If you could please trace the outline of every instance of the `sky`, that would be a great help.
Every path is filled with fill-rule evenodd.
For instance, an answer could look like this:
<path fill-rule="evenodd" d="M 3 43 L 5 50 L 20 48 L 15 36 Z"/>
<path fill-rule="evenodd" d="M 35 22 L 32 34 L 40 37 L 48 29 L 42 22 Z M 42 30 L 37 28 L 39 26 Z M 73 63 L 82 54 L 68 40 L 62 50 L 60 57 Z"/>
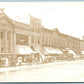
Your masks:
<path fill-rule="evenodd" d="M 11 18 L 15 20 L 21 21 L 25 23 L 29 23 L 29 14 L 30 14 L 35 17 L 42 19 L 42 24 L 44 27 L 49 29 L 58 28 L 58 30 L 62 33 L 70 35 L 75 37 L 82 38 L 82 37 L 84 34 L 84 2 L 0 2 L 0 7 L 3 7 L 4 8 L 4 12 Z"/>

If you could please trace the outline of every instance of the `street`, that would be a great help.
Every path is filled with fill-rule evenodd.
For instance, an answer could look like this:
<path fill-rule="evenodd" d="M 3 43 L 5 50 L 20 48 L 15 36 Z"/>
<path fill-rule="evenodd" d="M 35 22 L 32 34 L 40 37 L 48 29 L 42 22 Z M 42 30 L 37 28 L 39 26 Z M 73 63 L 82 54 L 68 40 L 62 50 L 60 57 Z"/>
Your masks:
<path fill-rule="evenodd" d="M 84 82 L 84 61 L 82 60 L 79 61 L 79 60 L 75 61 L 70 61 L 62 62 L 58 62 L 47 64 L 40 64 L 36 65 L 39 66 L 35 68 L 31 67 L 29 70 L 29 68 L 21 69 L 16 71 L 10 72 L 7 71 L 3 73 L 0 73 L 0 81 L 3 82 Z"/>

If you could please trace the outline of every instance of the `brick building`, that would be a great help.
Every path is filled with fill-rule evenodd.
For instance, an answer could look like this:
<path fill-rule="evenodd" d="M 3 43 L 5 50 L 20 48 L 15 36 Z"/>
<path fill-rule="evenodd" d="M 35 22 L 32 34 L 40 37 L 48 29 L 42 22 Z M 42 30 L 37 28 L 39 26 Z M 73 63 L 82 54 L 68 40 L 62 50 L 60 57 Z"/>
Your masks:
<path fill-rule="evenodd" d="M 82 41 L 78 38 L 76 38 L 66 34 L 60 33 L 58 29 L 56 28 L 52 29 L 54 30 L 44 29 L 43 30 L 43 35 L 44 39 L 43 42 L 44 46 L 47 46 L 60 49 L 60 50 L 68 48 L 69 49 L 73 50 L 76 54 L 80 54 L 80 41 Z"/>
<path fill-rule="evenodd" d="M 43 50 L 40 48 L 45 47 L 50 47 L 54 48 L 63 49 L 69 48 L 74 51 L 78 54 L 80 53 L 80 42 L 84 42 L 82 41 L 78 38 L 73 37 L 65 34 L 60 33 L 58 30 L 58 29 L 49 30 L 49 29 L 43 27 L 41 23 L 41 20 L 30 15 L 30 24 L 26 24 L 19 22 L 15 21 L 11 19 L 4 13 L 3 9 L 0 10 L 1 11 L 0 14 L 0 53 L 5 53 L 20 54 L 24 54 L 24 55 L 28 53 L 26 52 L 28 48 L 32 51 L 34 51 L 39 49 Z M 24 51 L 23 53 L 19 53 L 19 50 L 23 50 Z"/>

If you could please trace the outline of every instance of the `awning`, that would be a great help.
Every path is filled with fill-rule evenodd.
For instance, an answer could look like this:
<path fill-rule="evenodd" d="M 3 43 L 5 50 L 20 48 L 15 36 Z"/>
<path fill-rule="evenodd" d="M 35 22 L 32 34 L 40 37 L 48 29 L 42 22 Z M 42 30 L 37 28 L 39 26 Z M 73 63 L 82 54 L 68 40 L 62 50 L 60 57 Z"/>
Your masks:
<path fill-rule="evenodd" d="M 76 57 L 76 53 L 72 50 L 69 50 L 69 53 L 71 53 L 75 56 L 73 57 Z"/>
<path fill-rule="evenodd" d="M 55 53 L 58 54 L 63 54 L 63 52 L 61 50 L 57 49 L 55 49 Z"/>
<path fill-rule="evenodd" d="M 62 51 L 61 51 L 58 49 L 53 48 L 49 47 L 44 47 L 45 49 L 45 53 L 48 54 L 63 54 Z"/>
<path fill-rule="evenodd" d="M 72 54 L 76 55 L 74 51 L 73 50 L 69 50 L 68 54 L 69 53 L 73 53 Z"/>
<path fill-rule="evenodd" d="M 67 51 L 69 53 L 74 55 L 74 57 L 76 57 L 76 53 L 72 50 L 71 49 L 67 49 L 62 51 Z"/>
<path fill-rule="evenodd" d="M 17 45 L 17 54 L 30 54 L 35 52 L 28 46 L 21 45 Z"/>
<path fill-rule="evenodd" d="M 81 54 L 84 54 L 84 51 L 81 51 Z"/>
<path fill-rule="evenodd" d="M 45 54 L 54 54 L 55 52 L 52 48 L 48 47 L 44 47 L 45 51 Z"/>

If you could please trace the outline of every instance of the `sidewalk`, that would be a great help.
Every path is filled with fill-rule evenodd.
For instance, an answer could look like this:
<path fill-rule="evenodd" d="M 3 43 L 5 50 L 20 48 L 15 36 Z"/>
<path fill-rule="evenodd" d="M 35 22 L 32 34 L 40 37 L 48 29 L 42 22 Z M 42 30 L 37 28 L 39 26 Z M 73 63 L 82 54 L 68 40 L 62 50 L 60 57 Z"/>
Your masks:
<path fill-rule="evenodd" d="M 30 65 L 25 65 L 13 67 L 8 67 L 0 68 L 0 73 L 5 72 L 16 71 L 26 69 L 31 69 L 40 68 L 53 65 L 54 64 L 73 64 L 79 62 L 80 63 L 84 62 L 84 60 L 76 60 L 74 61 L 57 61 L 52 63 L 48 63 L 38 64 L 33 64 L 29 66 Z"/>

